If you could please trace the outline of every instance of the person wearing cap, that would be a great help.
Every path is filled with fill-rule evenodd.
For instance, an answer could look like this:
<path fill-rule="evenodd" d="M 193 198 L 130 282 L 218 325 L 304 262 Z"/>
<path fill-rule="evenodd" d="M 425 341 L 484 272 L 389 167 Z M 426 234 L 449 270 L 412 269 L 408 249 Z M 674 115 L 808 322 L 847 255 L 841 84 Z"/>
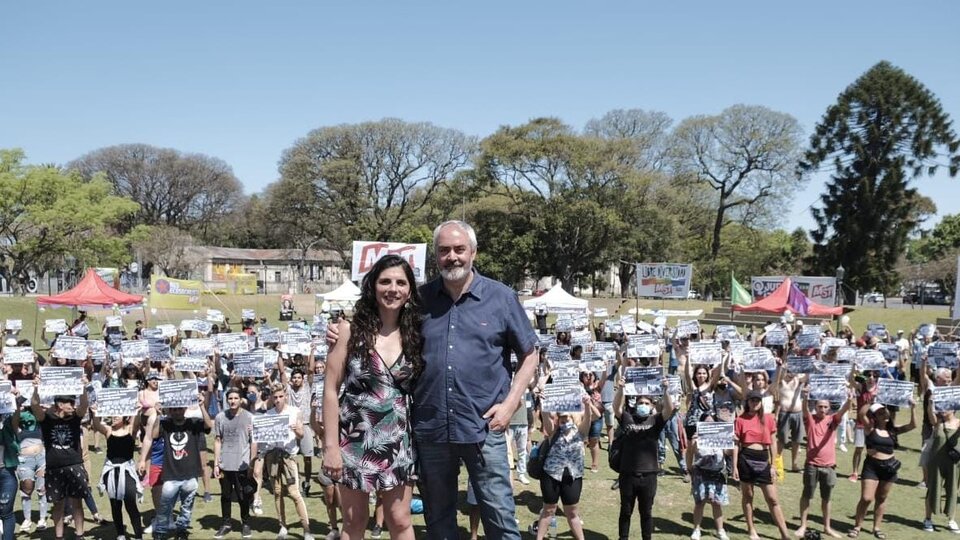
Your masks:
<path fill-rule="evenodd" d="M 885 406 L 879 403 L 867 404 L 860 407 L 858 416 L 863 427 L 867 457 L 864 461 L 861 477 L 861 496 L 856 509 L 855 526 L 847 535 L 855 539 L 860 533 L 868 508 L 874 504 L 873 533 L 876 538 L 883 540 L 887 536 L 880 528 L 883 521 L 887 501 L 891 490 L 898 477 L 897 473 L 901 464 L 894 454 L 897 437 L 916 428 L 915 406 L 912 396 L 910 402 L 910 422 L 899 426 L 893 425 L 890 413 Z"/>
<path fill-rule="evenodd" d="M 734 423 L 734 435 L 735 441 L 733 453 L 734 460 L 733 479 L 739 482 L 742 495 L 742 506 L 748 534 L 750 538 L 759 538 L 754 522 L 754 488 L 760 487 L 774 521 L 781 535 L 781 540 L 787 540 L 791 538 L 790 532 L 787 528 L 774 481 L 771 464 L 777 455 L 776 420 L 772 414 L 765 413 L 763 407 L 763 393 L 758 390 L 750 390 L 747 394 L 743 414 L 737 417 Z"/>
<path fill-rule="evenodd" d="M 48 501 L 53 503 L 53 515 L 56 538 L 62 540 L 64 533 L 64 505 L 69 502 L 72 506 L 74 528 L 77 539 L 82 540 L 84 535 L 84 521 L 81 501 L 89 488 L 89 478 L 83 464 L 83 457 L 81 449 L 83 438 L 81 422 L 88 409 L 88 400 L 86 391 L 81 393 L 78 406 L 74 396 L 59 395 L 54 398 L 54 405 L 46 409 L 41 406 L 39 388 L 41 380 L 39 374 L 34 380 L 34 391 L 31 400 L 31 409 L 41 428 L 46 457 L 45 484 Z M 86 388 L 87 380 L 84 375 L 82 383 Z"/>
<path fill-rule="evenodd" d="M 831 526 L 831 493 L 837 482 L 836 469 L 836 436 L 838 428 L 846 421 L 845 416 L 855 398 L 854 390 L 848 389 L 847 398 L 841 408 L 835 414 L 830 414 L 832 406 L 829 400 L 823 399 L 813 402 L 814 413 L 810 409 L 810 388 L 807 384 L 802 391 L 804 407 L 803 411 L 807 440 L 807 450 L 803 476 L 803 489 L 800 501 L 800 525 L 795 534 L 802 539 L 806 535 L 810 502 L 819 484 L 824 528 L 825 534 L 834 537 L 841 537 Z"/>

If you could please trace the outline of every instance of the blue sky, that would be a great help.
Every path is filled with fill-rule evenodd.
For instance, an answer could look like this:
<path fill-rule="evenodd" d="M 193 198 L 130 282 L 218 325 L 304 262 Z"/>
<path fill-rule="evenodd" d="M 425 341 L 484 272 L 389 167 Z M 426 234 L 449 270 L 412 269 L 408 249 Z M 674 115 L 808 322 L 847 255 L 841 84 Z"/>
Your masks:
<path fill-rule="evenodd" d="M 617 107 L 665 111 L 677 122 L 694 114 L 714 114 L 736 103 L 763 105 L 796 116 L 808 135 L 837 94 L 877 61 L 887 59 L 916 77 L 938 96 L 956 124 L 960 123 L 960 3 L 951 1 L 669 2 L 596 3 L 576 2 L 311 2 L 195 1 L 139 2 L 99 0 L 95 2 L 9 2 L 0 13 L 0 148 L 22 147 L 32 163 L 63 163 L 102 146 L 138 142 L 215 156 L 229 162 L 248 193 L 255 193 L 277 178 L 276 165 L 282 151 L 307 132 L 321 126 L 391 117 L 430 122 L 480 136 L 540 116 L 556 116 L 576 127 Z M 941 214 L 960 213 L 960 180 L 941 175 L 917 181 L 920 192 L 934 198 Z M 813 226 L 808 207 L 816 201 L 826 178 L 820 175 L 783 210 L 785 228 Z"/>

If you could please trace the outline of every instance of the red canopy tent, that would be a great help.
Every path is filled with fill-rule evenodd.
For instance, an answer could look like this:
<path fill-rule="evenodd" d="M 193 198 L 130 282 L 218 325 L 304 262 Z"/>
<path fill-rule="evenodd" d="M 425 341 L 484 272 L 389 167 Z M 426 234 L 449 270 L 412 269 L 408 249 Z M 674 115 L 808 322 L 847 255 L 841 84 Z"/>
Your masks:
<path fill-rule="evenodd" d="M 788 276 L 773 293 L 749 305 L 733 305 L 733 311 L 769 313 L 781 314 L 788 310 L 799 316 L 829 316 L 842 315 L 845 309 L 841 306 L 831 307 L 818 304 L 809 300 L 792 281 Z"/>
<path fill-rule="evenodd" d="M 70 307 L 82 309 L 93 308 L 111 308 L 115 306 L 127 306 L 140 305 L 144 302 L 143 296 L 125 293 L 110 286 L 92 269 L 88 269 L 86 274 L 76 286 L 69 290 L 57 295 L 36 298 L 38 306 L 59 307 Z"/>

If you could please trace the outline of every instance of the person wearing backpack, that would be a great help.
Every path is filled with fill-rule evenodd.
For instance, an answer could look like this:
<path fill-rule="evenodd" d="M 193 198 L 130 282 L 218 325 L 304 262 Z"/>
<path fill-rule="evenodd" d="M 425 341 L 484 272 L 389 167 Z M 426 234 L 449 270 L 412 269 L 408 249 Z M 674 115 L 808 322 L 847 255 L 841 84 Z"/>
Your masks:
<path fill-rule="evenodd" d="M 620 441 L 619 486 L 620 495 L 619 538 L 623 540 L 630 538 L 630 522 L 634 507 L 638 507 L 641 526 L 641 539 L 648 540 L 652 539 L 653 527 L 652 507 L 656 494 L 659 471 L 658 448 L 660 434 L 674 411 L 674 402 L 667 391 L 668 382 L 663 378 L 663 408 L 658 412 L 652 396 L 624 396 L 625 380 L 621 377 L 618 382 L 614 403 L 614 411 L 621 431 L 616 440 Z"/>

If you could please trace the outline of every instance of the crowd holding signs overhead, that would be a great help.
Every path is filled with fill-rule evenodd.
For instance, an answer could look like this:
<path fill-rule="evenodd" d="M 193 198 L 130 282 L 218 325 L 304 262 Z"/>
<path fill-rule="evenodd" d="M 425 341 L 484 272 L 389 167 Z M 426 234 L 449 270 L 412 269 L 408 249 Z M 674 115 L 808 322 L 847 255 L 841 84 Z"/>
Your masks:
<path fill-rule="evenodd" d="M 711 505 L 717 538 L 728 538 L 723 512 L 738 487 L 747 534 L 756 537 L 755 491 L 760 491 L 782 539 L 807 533 L 810 502 L 819 487 L 824 533 L 838 537 L 829 503 L 840 471 L 849 471 L 861 494 L 854 521 L 844 532 L 856 537 L 873 505 L 873 535 L 882 539 L 886 502 L 898 476 L 897 437 L 921 424 L 927 505 L 924 528 L 934 530 L 934 514 L 944 510 L 947 529 L 960 532 L 955 515 L 960 396 L 956 345 L 928 326 L 905 335 L 875 323 L 859 336 L 847 325 L 836 336 L 828 326 L 805 326 L 786 318 L 758 329 L 721 325 L 710 335 L 692 318 L 644 320 L 606 312 L 597 320 L 573 304 L 556 316 L 553 333 L 535 331 L 514 292 L 473 269 L 477 235 L 465 222 L 446 222 L 435 230 L 433 247 L 440 277 L 417 288 L 424 275 L 387 244 L 361 244 L 372 256 L 362 264 L 361 294 L 349 319 L 322 315 L 272 328 L 248 309 L 237 327 L 216 309 L 178 324 L 128 329 L 122 317 L 108 316 L 99 333 L 83 315 L 71 324 L 62 319 L 46 321 L 47 352 L 16 336 L 22 325 L 7 320 L 0 399 L 3 428 L 4 458 L 21 460 L 18 478 L 27 531 L 32 525 L 31 498 L 41 492 L 39 529 L 47 526 L 47 501 L 52 502 L 56 537 L 64 536 L 65 513 L 72 513 L 76 535 L 82 538 L 84 508 L 99 516 L 91 486 L 101 485 L 118 537 L 186 538 L 196 496 L 211 500 L 210 481 L 219 480 L 222 521 L 215 538 L 265 536 L 267 531 L 252 531 L 249 516 L 262 514 L 262 492 L 273 496 L 281 523 L 273 532 L 286 537 L 287 501 L 311 539 L 312 486 L 319 482 L 330 537 L 362 538 L 368 525 L 370 493 L 376 493 L 375 536 L 386 526 L 392 538 L 414 538 L 410 515 L 414 490 L 422 497 L 428 538 L 457 538 L 457 472 L 465 467 L 485 535 L 492 538 L 520 538 L 515 515 L 515 486 L 539 482 L 540 514 L 530 528 L 539 540 L 548 534 L 560 504 L 573 538 L 584 539 L 583 515 L 590 515 L 592 501 L 580 501 L 584 477 L 600 468 L 603 438 L 619 499 L 618 537 L 629 538 L 635 508 L 642 539 L 655 535 L 654 499 L 668 453 L 672 453 L 693 498 L 691 539 L 701 538 L 705 506 Z M 643 284 L 662 295 L 687 294 L 691 269 L 685 265 L 647 265 Z M 778 482 L 802 483 L 799 525 L 791 531 L 778 496 Z M 84 440 L 105 441 L 107 457 L 98 481 L 91 481 Z M 139 500 L 147 490 L 157 514 L 144 524 Z M 852 468 L 836 460 L 853 443 Z M 12 538 L 14 524 L 4 522 L 4 540 Z M 239 525 L 230 518 L 234 503 L 240 510 Z M 941 490 L 953 504 L 939 506 Z"/>

